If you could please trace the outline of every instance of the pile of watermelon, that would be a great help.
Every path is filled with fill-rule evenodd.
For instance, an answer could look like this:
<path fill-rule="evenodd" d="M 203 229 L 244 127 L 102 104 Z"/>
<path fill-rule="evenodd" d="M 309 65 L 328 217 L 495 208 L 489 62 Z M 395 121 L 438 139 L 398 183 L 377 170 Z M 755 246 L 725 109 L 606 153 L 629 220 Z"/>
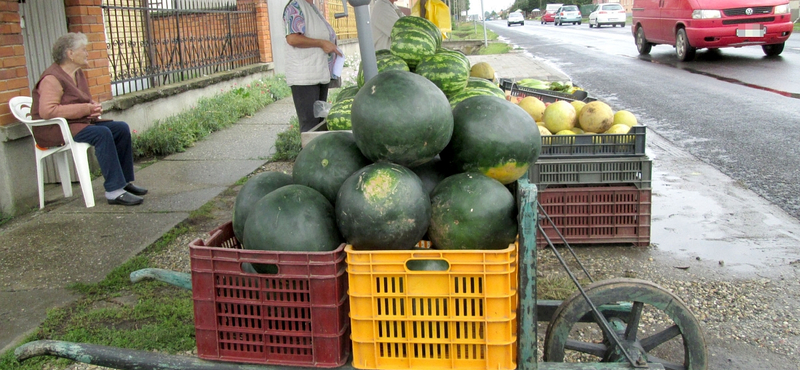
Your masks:
<path fill-rule="evenodd" d="M 433 248 L 467 250 L 505 249 L 515 240 L 517 233 L 517 215 L 515 198 L 507 186 L 523 176 L 539 156 L 541 138 L 535 122 L 526 111 L 505 99 L 502 91 L 490 81 L 470 78 L 470 63 L 462 53 L 441 48 L 441 34 L 433 24 L 422 17 L 402 17 L 393 28 L 391 50 L 377 53 L 379 74 L 361 85 L 344 89 L 328 115 L 328 125 L 353 131 L 335 131 L 316 137 L 298 154 L 291 179 L 282 174 L 265 173 L 251 179 L 242 187 L 234 207 L 234 228 L 237 237 L 247 249 L 322 251 L 334 250 L 344 241 L 358 250 L 410 250 L 421 240 L 430 240 Z"/>

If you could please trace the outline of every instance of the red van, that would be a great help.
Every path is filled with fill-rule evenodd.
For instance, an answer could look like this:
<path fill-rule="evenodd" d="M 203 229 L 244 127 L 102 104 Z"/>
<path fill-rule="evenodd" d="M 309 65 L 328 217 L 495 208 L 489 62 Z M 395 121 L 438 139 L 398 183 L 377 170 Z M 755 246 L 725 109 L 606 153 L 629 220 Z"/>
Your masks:
<path fill-rule="evenodd" d="M 697 49 L 707 48 L 738 47 L 753 45 L 760 45 L 767 56 L 777 56 L 783 51 L 785 42 L 791 34 L 793 27 L 788 0 L 634 0 L 632 11 L 632 30 L 639 54 L 649 54 L 653 45 L 662 44 L 674 45 L 679 61 L 691 61 L 694 57 Z"/>

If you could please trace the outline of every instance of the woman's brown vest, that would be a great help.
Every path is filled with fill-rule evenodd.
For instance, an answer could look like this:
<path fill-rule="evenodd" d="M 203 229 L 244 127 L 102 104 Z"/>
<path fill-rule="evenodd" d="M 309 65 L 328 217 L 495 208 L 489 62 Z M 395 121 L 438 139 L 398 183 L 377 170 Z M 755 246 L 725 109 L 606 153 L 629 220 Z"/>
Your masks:
<path fill-rule="evenodd" d="M 60 104 L 64 105 L 84 103 L 91 103 L 92 99 L 90 94 L 87 80 L 82 70 L 75 74 L 77 83 L 77 87 L 73 80 L 59 65 L 54 63 L 44 71 L 32 92 L 31 118 L 36 119 L 42 119 L 39 115 L 39 101 L 40 97 L 39 86 L 43 78 L 49 75 L 54 76 L 60 82 L 63 89 L 63 93 Z M 55 125 L 34 127 L 33 131 L 37 144 L 42 147 L 50 147 L 63 145 L 64 141 L 59 127 Z M 67 119 L 71 132 L 73 136 L 90 124 L 91 120 L 88 116 L 76 119 Z"/>

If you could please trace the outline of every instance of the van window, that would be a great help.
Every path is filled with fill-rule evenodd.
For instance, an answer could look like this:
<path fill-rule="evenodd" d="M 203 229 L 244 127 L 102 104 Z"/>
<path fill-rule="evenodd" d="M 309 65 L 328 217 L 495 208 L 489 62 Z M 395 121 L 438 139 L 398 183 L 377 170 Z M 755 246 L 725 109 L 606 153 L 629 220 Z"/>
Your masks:
<path fill-rule="evenodd" d="M 562 7 L 561 11 L 578 11 L 578 10 L 577 6 L 566 6 Z"/>

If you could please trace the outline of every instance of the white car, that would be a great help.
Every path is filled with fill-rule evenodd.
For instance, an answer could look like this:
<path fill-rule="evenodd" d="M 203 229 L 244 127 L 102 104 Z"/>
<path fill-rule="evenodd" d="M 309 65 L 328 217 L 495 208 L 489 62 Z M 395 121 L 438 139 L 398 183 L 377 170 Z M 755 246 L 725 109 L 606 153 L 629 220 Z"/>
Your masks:
<path fill-rule="evenodd" d="M 627 15 L 623 6 L 618 3 L 606 3 L 602 4 L 597 4 L 589 15 L 589 27 L 591 28 L 595 26 L 599 28 L 603 25 L 608 25 L 624 27 L 626 22 Z"/>
<path fill-rule="evenodd" d="M 517 24 L 525 26 L 524 25 L 524 18 L 522 14 L 517 12 L 509 14 L 509 15 L 507 19 L 507 26 L 509 27 L 513 24 Z"/>

